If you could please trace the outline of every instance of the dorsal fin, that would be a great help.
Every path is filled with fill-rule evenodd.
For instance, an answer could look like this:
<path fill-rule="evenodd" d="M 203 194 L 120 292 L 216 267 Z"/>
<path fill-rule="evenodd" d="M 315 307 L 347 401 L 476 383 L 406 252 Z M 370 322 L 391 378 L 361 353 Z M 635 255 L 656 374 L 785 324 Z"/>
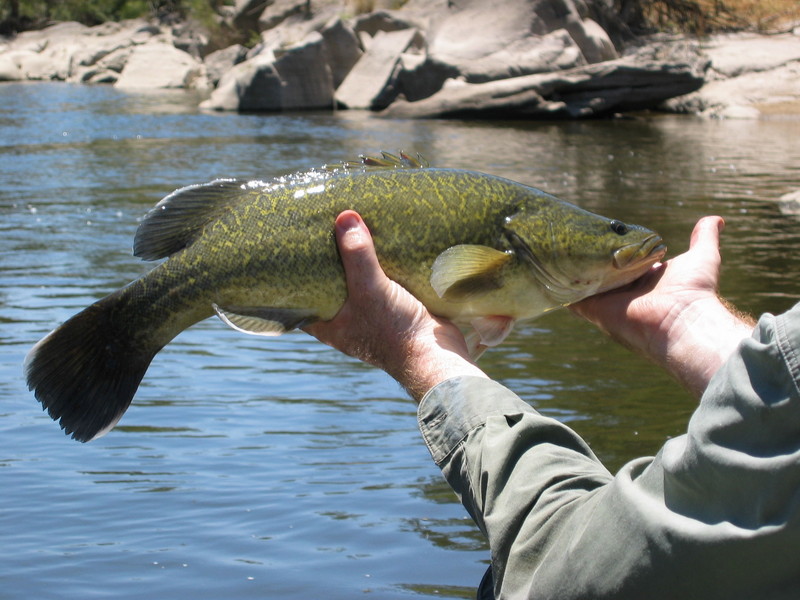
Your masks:
<path fill-rule="evenodd" d="M 206 225 L 221 215 L 239 195 L 246 193 L 258 182 L 247 183 L 233 179 L 219 179 L 208 183 L 188 186 L 178 189 L 164 198 L 146 214 L 135 235 L 134 242 L 134 255 L 145 260 L 154 260 L 168 256 L 190 245 L 201 233 Z"/>
<path fill-rule="evenodd" d="M 402 150 L 396 155 L 383 151 L 380 157 L 374 156 L 360 155 L 358 161 L 347 161 L 342 163 L 326 165 L 325 169 L 332 170 L 337 170 L 341 169 L 348 170 L 359 169 L 363 170 L 370 169 L 416 169 L 429 167 L 429 162 L 418 153 L 414 158 Z"/>

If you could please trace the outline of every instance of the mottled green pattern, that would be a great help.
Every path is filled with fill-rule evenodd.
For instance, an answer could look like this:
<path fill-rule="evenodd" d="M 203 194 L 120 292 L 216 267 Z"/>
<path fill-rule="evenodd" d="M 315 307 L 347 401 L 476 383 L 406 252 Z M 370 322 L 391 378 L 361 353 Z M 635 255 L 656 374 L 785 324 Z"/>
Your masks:
<path fill-rule="evenodd" d="M 361 213 L 374 236 L 378 257 L 386 273 L 414 293 L 431 311 L 479 332 L 479 342 L 489 345 L 501 342 L 516 319 L 527 319 L 636 278 L 664 253 L 659 237 L 646 229 L 629 226 L 624 233 L 610 221 L 527 186 L 476 172 L 412 167 L 404 162 L 399 169 L 384 165 L 308 173 L 270 183 L 221 181 L 180 189 L 160 202 L 145 218 L 133 243 L 137 255 L 149 259 L 169 257 L 146 275 L 74 316 L 33 348 L 26 361 L 27 382 L 52 417 L 77 439 L 85 441 L 107 432 L 125 412 L 153 356 L 178 333 L 216 311 L 227 324 L 244 331 L 273 335 L 317 319 L 332 319 L 346 298 L 345 280 L 334 236 L 334 219 L 345 208 Z M 430 284 L 433 271 L 441 298 Z M 482 345 L 470 343 L 477 356 Z"/>
<path fill-rule="evenodd" d="M 290 181 L 284 185 L 262 185 L 237 194 L 222 217 L 208 225 L 194 244 L 174 255 L 134 286 L 142 301 L 141 310 L 153 306 L 153 326 L 161 320 L 160 335 L 164 342 L 197 320 L 212 314 L 211 302 L 224 306 L 305 309 L 322 319 L 332 318 L 347 295 L 333 235 L 333 220 L 343 209 L 354 209 L 364 217 L 374 237 L 380 260 L 388 275 L 410 289 L 436 313 L 451 317 L 499 314 L 525 319 L 586 295 L 586 289 L 612 273 L 611 253 L 624 243 L 639 243 L 652 232 L 634 230 L 627 236 L 618 236 L 609 229 L 609 221 L 527 186 L 483 174 L 449 169 L 367 169 Z M 524 257 L 516 255 L 505 273 L 505 286 L 487 297 L 453 304 L 442 301 L 430 287 L 431 264 L 447 248 L 460 244 L 483 245 L 510 252 L 509 234 L 517 234 L 553 275 L 574 283 L 573 298 L 551 297 Z"/>

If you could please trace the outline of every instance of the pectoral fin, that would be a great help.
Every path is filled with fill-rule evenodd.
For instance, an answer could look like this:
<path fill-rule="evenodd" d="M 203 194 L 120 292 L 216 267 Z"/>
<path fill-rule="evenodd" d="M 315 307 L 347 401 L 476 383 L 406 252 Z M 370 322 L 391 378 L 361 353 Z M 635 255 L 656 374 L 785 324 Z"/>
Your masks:
<path fill-rule="evenodd" d="M 315 316 L 307 310 L 293 309 L 285 309 L 258 307 L 222 307 L 213 303 L 213 308 L 220 319 L 235 330 L 250 334 L 266 336 L 277 336 L 315 320 Z"/>
<path fill-rule="evenodd" d="M 431 285 L 441 299 L 456 301 L 463 301 L 475 295 L 498 289 L 502 284 L 502 277 L 501 273 L 503 266 L 511 260 L 513 255 L 486 246 L 476 245 L 458 245 L 447 249 L 438 256 L 432 266 Z"/>

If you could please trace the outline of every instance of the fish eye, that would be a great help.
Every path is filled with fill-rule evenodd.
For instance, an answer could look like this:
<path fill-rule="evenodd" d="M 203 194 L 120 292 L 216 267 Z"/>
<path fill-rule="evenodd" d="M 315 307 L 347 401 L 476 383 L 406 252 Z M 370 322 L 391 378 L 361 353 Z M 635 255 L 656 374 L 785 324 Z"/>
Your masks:
<path fill-rule="evenodd" d="M 628 232 L 628 228 L 626 224 L 620 221 L 616 220 L 612 220 L 610 223 L 610 227 L 613 232 L 619 235 L 624 235 Z"/>

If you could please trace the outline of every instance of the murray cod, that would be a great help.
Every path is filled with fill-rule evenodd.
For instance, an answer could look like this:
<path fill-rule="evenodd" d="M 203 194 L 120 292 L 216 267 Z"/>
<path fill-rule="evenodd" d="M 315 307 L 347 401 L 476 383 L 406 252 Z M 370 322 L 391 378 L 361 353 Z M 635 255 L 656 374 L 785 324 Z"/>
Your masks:
<path fill-rule="evenodd" d="M 433 313 L 453 320 L 472 336 L 474 348 L 496 345 L 508 334 L 515 320 L 528 319 L 637 279 L 667 252 L 659 236 L 646 228 L 599 216 L 526 185 L 473 171 L 429 167 L 420 157 L 382 155 L 266 182 L 223 180 L 185 187 L 165 197 L 145 216 L 134 238 L 134 254 L 146 260 L 167 259 L 143 276 L 73 316 L 34 346 L 25 361 L 26 381 L 50 416 L 77 441 L 88 441 L 109 432 L 126 411 L 153 357 L 181 331 L 214 314 L 237 331 L 275 336 L 317 320 L 332 319 L 347 297 L 346 285 L 334 235 L 334 218 L 346 208 L 359 212 L 372 232 L 379 260 L 386 274 L 412 292 Z"/>

